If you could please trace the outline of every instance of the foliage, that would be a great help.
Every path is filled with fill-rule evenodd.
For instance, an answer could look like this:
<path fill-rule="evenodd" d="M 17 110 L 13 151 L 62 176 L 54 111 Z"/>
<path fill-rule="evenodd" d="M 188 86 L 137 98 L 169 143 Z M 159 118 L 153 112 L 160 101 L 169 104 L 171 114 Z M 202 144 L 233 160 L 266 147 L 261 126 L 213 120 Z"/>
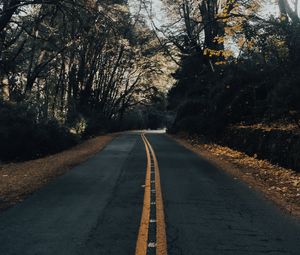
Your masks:
<path fill-rule="evenodd" d="M 177 81 L 168 94 L 169 109 L 176 112 L 175 121 L 169 130 L 174 132 L 183 131 L 203 134 L 216 138 L 223 133 L 228 126 L 241 123 L 248 124 L 267 122 L 289 122 L 300 123 L 300 111 L 299 104 L 300 100 L 299 81 L 300 48 L 299 33 L 300 21 L 297 12 L 297 5 L 294 10 L 289 2 L 284 0 L 279 1 L 281 14 L 264 19 L 259 14 L 260 5 L 254 1 L 240 1 L 236 0 L 228 1 L 200 1 L 200 9 L 194 8 L 199 1 L 189 1 L 179 0 L 172 3 L 167 2 L 168 6 L 183 8 L 179 14 L 173 11 L 173 16 L 181 19 L 181 33 L 177 34 L 169 30 L 164 31 L 169 40 L 176 41 L 175 45 L 181 54 L 180 66 L 173 76 Z M 213 19 L 207 29 L 206 18 L 208 14 Z M 206 7 L 211 5 L 212 9 L 216 8 L 213 15 Z M 183 38 L 195 38 L 194 42 Z M 226 54 L 226 51 L 234 51 L 234 54 Z"/>
<path fill-rule="evenodd" d="M 65 141 L 67 147 L 71 143 L 65 130 L 70 130 L 74 133 L 86 137 L 105 132 L 122 129 L 122 124 L 125 115 L 137 107 L 148 103 L 156 87 L 161 86 L 160 77 L 164 76 L 161 66 L 165 57 L 159 51 L 159 44 L 155 35 L 145 24 L 143 17 L 133 17 L 129 10 L 127 0 L 107 0 L 101 1 L 67 0 L 61 1 L 53 0 L 45 1 L 5 0 L 0 2 L 0 102 L 5 102 L 12 105 L 16 104 L 25 105 L 29 112 L 25 116 L 21 115 L 21 108 L 6 108 L 1 103 L 3 118 L 2 135 L 9 137 L 6 143 L 12 138 L 13 132 L 18 133 L 18 139 L 10 144 L 11 148 L 15 148 L 14 155 L 21 158 L 34 157 L 55 151 L 63 147 L 58 143 Z M 16 141 L 29 138 L 26 142 L 32 151 L 20 149 Z M 9 120 L 16 113 L 14 126 L 9 130 Z M 54 145 L 55 138 L 66 136 L 66 138 L 57 142 L 57 149 Z M 3 158 L 14 158 L 3 151 Z M 129 129 L 135 127 L 128 122 L 125 126 Z M 39 151 L 46 147 L 47 152 Z M 36 127 L 36 134 L 31 134 Z M 38 146 L 44 147 L 38 151 Z"/>
<path fill-rule="evenodd" d="M 0 147 L 0 160 L 6 161 L 11 160 L 21 160 L 32 159 L 50 154 L 55 153 L 68 148 L 78 143 L 78 137 L 72 134 L 66 129 L 59 125 L 58 121 L 52 120 L 37 122 L 36 119 L 36 113 L 26 107 L 26 105 L 19 105 L 7 103 L 0 103 L 0 138 L 1 142 Z"/>

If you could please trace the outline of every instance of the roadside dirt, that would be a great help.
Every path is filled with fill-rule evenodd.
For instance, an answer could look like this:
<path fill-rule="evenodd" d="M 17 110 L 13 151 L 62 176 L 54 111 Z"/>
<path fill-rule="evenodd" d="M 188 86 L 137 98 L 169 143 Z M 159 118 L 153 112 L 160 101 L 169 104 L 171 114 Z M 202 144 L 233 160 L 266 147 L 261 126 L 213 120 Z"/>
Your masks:
<path fill-rule="evenodd" d="M 56 177 L 62 175 L 74 166 L 83 162 L 105 147 L 116 135 L 105 135 L 90 139 L 70 149 L 57 154 L 38 159 L 20 163 L 0 164 L 0 210 L 7 208 L 21 201 L 33 192 L 45 185 Z"/>
<path fill-rule="evenodd" d="M 230 174 L 235 178 L 237 178 L 247 183 L 251 189 L 253 188 L 261 192 L 269 199 L 276 203 L 282 209 L 294 216 L 300 217 L 300 174 L 290 169 L 283 168 L 272 164 L 265 160 L 258 160 L 255 156 L 251 157 L 241 152 L 233 150 L 227 147 L 203 142 L 200 137 L 190 137 L 182 135 L 175 136 L 170 136 L 178 142 L 199 155 L 208 160 L 216 166 Z"/>

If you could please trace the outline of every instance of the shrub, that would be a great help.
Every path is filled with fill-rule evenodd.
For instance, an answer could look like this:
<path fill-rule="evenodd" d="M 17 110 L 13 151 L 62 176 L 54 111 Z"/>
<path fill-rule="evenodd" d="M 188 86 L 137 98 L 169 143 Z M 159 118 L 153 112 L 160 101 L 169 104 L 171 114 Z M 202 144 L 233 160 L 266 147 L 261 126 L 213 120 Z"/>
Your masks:
<path fill-rule="evenodd" d="M 27 108 L 26 105 L 19 105 L 8 103 L 0 103 L 0 160 L 5 161 L 19 161 L 32 159 L 58 152 L 76 144 L 80 140 L 76 136 L 72 134 L 65 128 L 59 125 L 57 121 L 53 120 L 38 122 L 35 113 Z"/>

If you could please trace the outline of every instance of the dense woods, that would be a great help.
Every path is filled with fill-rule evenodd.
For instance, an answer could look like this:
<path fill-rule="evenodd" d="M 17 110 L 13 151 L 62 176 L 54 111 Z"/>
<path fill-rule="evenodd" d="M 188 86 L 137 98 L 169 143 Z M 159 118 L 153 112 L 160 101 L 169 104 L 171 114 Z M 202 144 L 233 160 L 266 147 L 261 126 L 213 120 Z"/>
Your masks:
<path fill-rule="evenodd" d="M 109 0 L 101 1 L 46 0 L 27 1 L 3 0 L 0 5 L 0 152 L 2 160 L 32 158 L 58 151 L 78 143 L 80 139 L 104 132 L 128 129 L 157 128 L 167 125 L 170 132 L 184 132 L 200 134 L 218 140 L 231 126 L 255 127 L 259 126 L 298 130 L 300 125 L 300 71 L 300 28 L 299 5 L 297 0 L 258 1 L 254 0 L 162 0 L 164 20 L 157 24 L 150 1 Z M 172 86 L 170 90 L 166 94 L 166 88 Z M 171 69 L 173 74 L 168 77 Z"/>
<path fill-rule="evenodd" d="M 170 130 L 175 131 L 187 131 L 191 133 L 198 133 L 215 137 L 223 135 L 226 127 L 234 125 L 251 125 L 258 124 L 279 126 L 283 128 L 291 126 L 297 129 L 299 125 L 300 101 L 300 91 L 299 87 L 300 77 L 299 67 L 300 47 L 299 6 L 297 1 L 280 0 L 276 1 L 232 0 L 216 1 L 218 0 L 187 1 L 183 0 L 171 1 L 166 0 L 165 4 L 172 19 L 169 23 L 173 26 L 163 26 L 160 31 L 166 36 L 168 49 L 177 52 L 179 67 L 174 76 L 177 81 L 175 85 L 169 92 L 169 108 L 176 113 L 176 119 Z"/>
<path fill-rule="evenodd" d="M 57 1 L 53 0 L 21 1 L 5 0 L 0 2 L 0 141 L 0 154 L 2 159 L 31 158 L 58 151 L 75 144 L 80 138 L 108 131 L 146 127 L 150 121 L 148 106 L 157 103 L 159 109 L 164 100 L 161 90 L 154 82 L 161 73 L 158 58 L 164 58 L 158 51 L 158 43 L 153 32 L 146 26 L 143 17 L 137 13 L 135 16 L 130 13 L 127 1 L 117 0 L 98 1 L 72 0 Z"/>

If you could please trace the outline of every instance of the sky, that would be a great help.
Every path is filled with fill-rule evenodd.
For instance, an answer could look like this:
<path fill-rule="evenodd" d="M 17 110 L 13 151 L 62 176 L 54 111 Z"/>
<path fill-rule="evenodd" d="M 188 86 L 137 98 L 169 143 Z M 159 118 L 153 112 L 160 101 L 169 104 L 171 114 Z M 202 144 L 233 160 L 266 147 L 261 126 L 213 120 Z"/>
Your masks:
<path fill-rule="evenodd" d="M 161 1 L 162 0 L 150 0 L 152 3 L 153 11 L 152 9 L 154 16 L 154 20 L 156 25 L 159 26 L 164 23 L 165 18 L 166 20 L 166 15 L 163 10 L 163 5 Z M 276 2 L 279 0 L 267 0 L 266 3 L 265 7 L 262 10 L 262 15 L 267 16 L 273 15 L 277 15 L 278 13 L 278 7 L 276 6 Z M 300 4 L 299 2 L 298 11 L 300 14 Z M 129 0 L 129 2 L 133 2 L 137 0 Z M 291 4 L 294 0 L 289 0 Z"/>
<path fill-rule="evenodd" d="M 162 0 L 148 0 L 148 2 L 150 2 L 152 6 L 152 11 L 153 19 L 155 23 L 155 25 L 159 27 L 163 24 L 166 19 L 166 14 L 163 10 L 163 5 L 161 1 Z M 138 0 L 129 0 L 129 6 L 133 14 L 135 11 L 135 6 L 139 5 L 140 1 Z M 143 12 L 146 18 L 149 17 L 148 16 L 146 12 Z M 148 18 L 149 24 L 151 27 L 151 23 Z"/>

